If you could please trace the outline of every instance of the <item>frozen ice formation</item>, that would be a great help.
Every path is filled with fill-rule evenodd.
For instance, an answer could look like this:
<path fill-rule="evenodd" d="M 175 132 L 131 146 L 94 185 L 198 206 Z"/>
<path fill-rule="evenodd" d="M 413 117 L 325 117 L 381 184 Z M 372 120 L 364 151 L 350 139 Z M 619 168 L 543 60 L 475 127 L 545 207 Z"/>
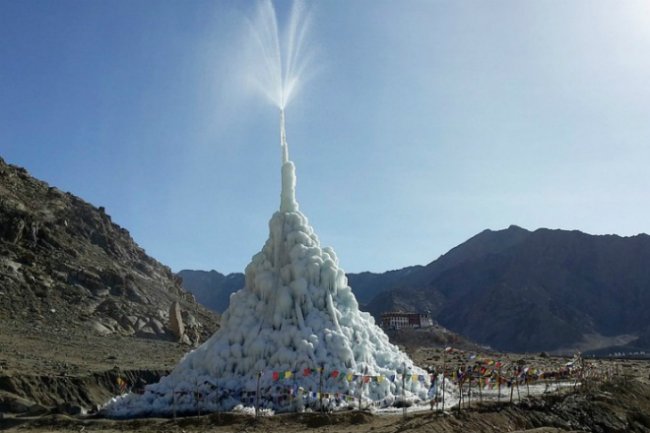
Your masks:
<path fill-rule="evenodd" d="M 295 200 L 296 177 L 294 164 L 289 159 L 282 111 L 281 118 L 282 173 L 281 206 L 269 221 L 269 237 L 261 251 L 254 256 L 245 271 L 245 287 L 231 295 L 229 308 L 223 313 L 220 329 L 202 345 L 186 355 L 172 372 L 158 383 L 146 386 L 144 394 L 130 394 L 114 399 L 104 410 L 109 416 L 168 415 L 174 411 L 185 412 L 231 410 L 239 406 L 259 406 L 277 411 L 302 409 L 306 405 L 317 407 L 322 403 L 332 408 L 341 408 L 371 401 L 380 406 L 389 406 L 402 397 L 412 400 L 426 400 L 430 378 L 393 344 L 369 314 L 360 310 L 333 249 L 320 246 L 319 240 Z"/>

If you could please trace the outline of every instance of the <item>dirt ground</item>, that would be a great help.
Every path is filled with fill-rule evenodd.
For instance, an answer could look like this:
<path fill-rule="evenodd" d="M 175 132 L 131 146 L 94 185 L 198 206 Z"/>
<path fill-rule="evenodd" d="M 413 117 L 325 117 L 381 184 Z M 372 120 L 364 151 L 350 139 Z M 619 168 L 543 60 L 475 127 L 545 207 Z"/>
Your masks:
<path fill-rule="evenodd" d="M 83 375 L 112 369 L 116 367 L 128 370 L 146 369 L 163 370 L 172 368 L 190 347 L 172 342 L 131 337 L 110 336 L 99 336 L 89 331 L 85 333 L 69 329 L 64 332 L 55 329 L 41 328 L 37 332 L 29 327 L 13 325 L 10 321 L 0 323 L 0 375 L 25 374 L 50 375 Z"/>
<path fill-rule="evenodd" d="M 473 410 L 451 411 L 445 415 L 431 412 L 409 414 L 405 417 L 398 415 L 387 416 L 355 411 L 333 414 L 308 413 L 279 415 L 256 418 L 244 415 L 220 414 L 175 419 L 144 419 L 120 421 L 55 415 L 32 418 L 16 418 L 0 420 L 0 428 L 12 432 L 54 432 L 65 433 L 94 431 L 108 433 L 131 431 L 150 433 L 230 432 L 245 433 L 292 433 L 306 431 L 328 433 L 336 432 L 357 433 L 365 432 L 388 433 L 413 432 L 417 433 L 432 432 L 446 433 L 459 432 L 519 432 L 538 433 L 587 431 L 604 432 L 650 432 L 650 387 L 636 382 L 615 381 L 585 393 L 576 393 L 532 398 L 518 405 L 490 403 L 476 406 Z"/>
<path fill-rule="evenodd" d="M 55 329 L 34 330 L 4 322 L 0 334 L 0 429 L 12 432 L 76 432 L 95 431 L 107 433 L 133 431 L 150 433 L 175 432 L 258 432 L 291 433 L 304 431 L 323 432 L 496 432 L 621 431 L 650 432 L 650 362 L 641 360 L 585 360 L 613 373 L 612 381 L 568 393 L 525 398 L 518 404 L 488 402 L 473 405 L 471 410 L 453 410 L 444 415 L 427 411 L 407 415 L 381 415 L 355 411 L 333 414 L 306 413 L 278 415 L 258 418 L 240 414 L 216 414 L 175 419 L 143 419 L 120 421 L 104 419 L 92 416 L 70 415 L 71 402 L 87 407 L 94 403 L 105 401 L 118 392 L 114 384 L 116 376 L 144 377 L 151 382 L 174 367 L 189 347 L 170 342 L 124 337 L 108 337 L 85 333 L 63 333 Z M 506 360 L 511 364 L 522 363 L 551 371 L 572 359 L 526 354 L 502 354 L 453 351 L 449 354 L 441 349 L 417 348 L 409 351 L 416 364 L 422 367 L 440 368 L 444 364 L 451 369 L 476 362 L 474 356 Z M 29 410 L 8 411 L 9 402 L 20 409 L 21 404 Z"/>

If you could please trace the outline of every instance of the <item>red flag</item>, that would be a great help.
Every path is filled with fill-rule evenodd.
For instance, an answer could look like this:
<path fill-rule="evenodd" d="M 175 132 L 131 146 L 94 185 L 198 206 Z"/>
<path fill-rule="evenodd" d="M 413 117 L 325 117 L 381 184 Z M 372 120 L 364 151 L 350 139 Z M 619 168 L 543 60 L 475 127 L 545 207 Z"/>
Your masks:
<path fill-rule="evenodd" d="M 309 368 L 304 368 L 303 373 L 304 376 L 307 377 L 305 376 L 310 376 L 312 372 L 313 371 Z"/>
<path fill-rule="evenodd" d="M 279 380 L 279 372 L 273 372 L 273 380 L 275 381 Z"/>
<path fill-rule="evenodd" d="M 337 378 L 339 375 L 339 371 L 337 370 L 335 370 L 331 372 L 331 377 L 333 378 Z"/>

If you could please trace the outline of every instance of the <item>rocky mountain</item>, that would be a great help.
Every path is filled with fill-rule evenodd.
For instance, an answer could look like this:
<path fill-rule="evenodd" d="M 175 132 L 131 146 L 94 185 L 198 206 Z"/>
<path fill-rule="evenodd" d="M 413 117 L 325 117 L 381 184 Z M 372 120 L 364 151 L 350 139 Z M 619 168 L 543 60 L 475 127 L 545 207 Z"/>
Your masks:
<path fill-rule="evenodd" d="M 243 273 L 233 273 L 226 276 L 214 270 L 209 271 L 191 270 L 182 270 L 177 274 L 182 280 L 182 284 L 185 289 L 194 295 L 199 303 L 216 312 L 223 312 L 228 308 L 230 294 L 244 287 L 245 282 Z"/>
<path fill-rule="evenodd" d="M 196 302 L 193 296 L 183 289 L 178 278 L 168 268 L 147 255 L 133 240 L 127 231 L 114 223 L 102 207 L 97 208 L 79 198 L 31 177 L 25 169 L 7 164 L 0 157 L 0 329 L 9 329 L 2 324 L 22 324 L 29 329 L 78 333 L 111 334 L 190 342 L 207 337 L 217 329 L 217 316 Z M 183 325 L 179 329 L 179 317 Z"/>
<path fill-rule="evenodd" d="M 540 229 L 531 232 L 515 225 L 503 230 L 485 230 L 425 266 L 414 266 L 379 274 L 367 272 L 348 275 L 349 283 L 363 308 L 378 318 L 384 311 L 429 311 L 441 325 L 478 343 L 509 351 L 597 351 L 602 354 L 620 351 L 643 351 L 650 348 L 650 236 L 643 234 L 627 237 L 613 235 L 597 236 L 575 231 Z M 222 277 L 217 297 L 239 287 L 225 285 Z M 204 290 L 203 295 L 210 297 L 210 290 Z"/>
<path fill-rule="evenodd" d="M 390 289 L 415 288 L 423 288 L 438 275 L 447 269 L 474 257 L 479 257 L 488 252 L 497 252 L 515 243 L 529 232 L 513 225 L 507 232 L 494 232 L 487 230 L 450 251 L 425 267 L 418 265 L 380 273 L 364 272 L 346 274 L 350 285 L 359 303 L 378 318 L 383 311 L 393 310 L 400 311 L 410 310 L 412 302 L 401 302 L 401 296 L 394 296 Z M 230 294 L 242 288 L 244 283 L 244 275 L 240 273 L 222 274 L 216 271 L 182 270 L 177 275 L 181 277 L 184 288 L 193 294 L 201 303 L 214 311 L 221 313 L 227 308 Z M 434 309 L 436 298 L 430 299 L 429 295 L 421 296 L 416 291 L 410 294 L 424 303 L 420 310 Z M 381 297 L 376 296 L 381 293 Z"/>
<path fill-rule="evenodd" d="M 194 295 L 198 302 L 217 313 L 222 313 L 228 308 L 230 295 L 243 287 L 245 283 L 244 273 L 232 273 L 225 275 L 215 270 L 206 271 L 200 270 L 182 270 L 176 274 L 181 279 L 184 289 Z M 381 274 L 366 272 L 358 274 L 347 274 L 351 287 L 353 287 L 356 298 L 362 305 L 372 300 L 380 292 L 400 285 L 401 282 L 405 281 L 411 272 L 422 267 L 417 266 L 410 268 L 406 268 L 402 270 L 391 271 Z"/>
<path fill-rule="evenodd" d="M 501 350 L 520 351 L 559 350 L 594 350 L 613 347 L 638 349 L 646 341 L 650 322 L 650 245 L 650 236 L 643 234 L 630 237 L 589 235 L 578 231 L 540 229 L 532 232 L 511 225 L 507 230 L 482 232 L 425 267 L 419 274 L 375 297 L 366 307 L 374 314 L 393 309 L 430 310 L 441 324 L 480 343 L 490 345 Z"/>

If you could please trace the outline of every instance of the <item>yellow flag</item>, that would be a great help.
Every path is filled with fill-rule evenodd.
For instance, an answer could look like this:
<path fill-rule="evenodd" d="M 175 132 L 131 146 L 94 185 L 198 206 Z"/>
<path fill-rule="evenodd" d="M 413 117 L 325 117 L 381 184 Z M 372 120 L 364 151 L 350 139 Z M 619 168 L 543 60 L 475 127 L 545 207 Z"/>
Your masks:
<path fill-rule="evenodd" d="M 292 377 L 292 372 L 290 371 L 286 371 L 285 374 L 285 379 L 288 379 Z"/>

